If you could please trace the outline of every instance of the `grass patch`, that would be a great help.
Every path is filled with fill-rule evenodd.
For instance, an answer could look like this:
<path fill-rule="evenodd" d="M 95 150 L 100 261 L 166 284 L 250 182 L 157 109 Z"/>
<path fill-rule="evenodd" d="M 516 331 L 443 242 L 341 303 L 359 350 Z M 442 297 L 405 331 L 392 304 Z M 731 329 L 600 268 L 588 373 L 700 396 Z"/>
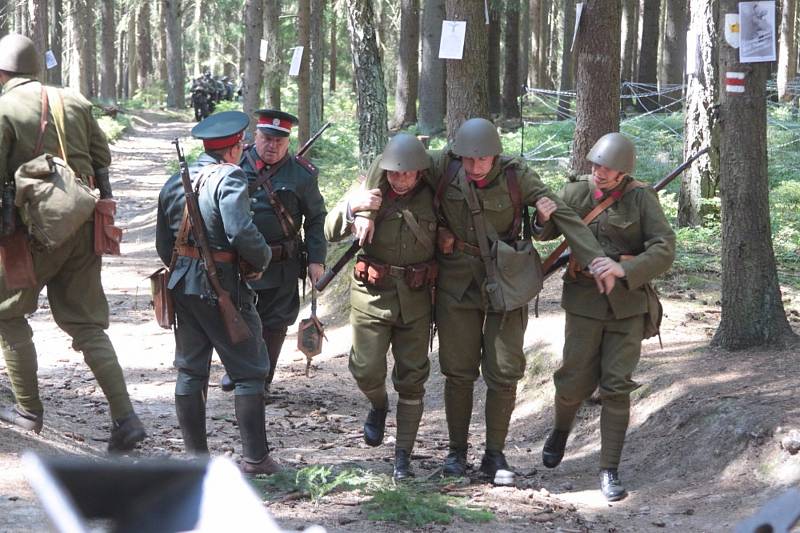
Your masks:
<path fill-rule="evenodd" d="M 322 498 L 335 491 L 348 491 L 364 487 L 375 482 L 376 475 L 360 469 L 345 469 L 337 471 L 334 467 L 327 465 L 313 465 L 297 470 L 286 470 L 272 476 L 258 477 L 252 480 L 255 487 L 269 498 L 279 497 L 281 495 L 293 493 L 299 493 L 301 497 L 307 498 L 316 503 Z"/>
<path fill-rule="evenodd" d="M 369 520 L 398 523 L 410 527 L 421 527 L 431 524 L 451 524 L 454 518 L 459 518 L 465 521 L 475 523 L 484 523 L 494 520 L 494 514 L 485 509 L 466 505 L 466 499 L 448 496 L 435 492 L 419 491 L 416 486 L 398 485 L 393 487 L 379 489 L 365 506 Z"/>

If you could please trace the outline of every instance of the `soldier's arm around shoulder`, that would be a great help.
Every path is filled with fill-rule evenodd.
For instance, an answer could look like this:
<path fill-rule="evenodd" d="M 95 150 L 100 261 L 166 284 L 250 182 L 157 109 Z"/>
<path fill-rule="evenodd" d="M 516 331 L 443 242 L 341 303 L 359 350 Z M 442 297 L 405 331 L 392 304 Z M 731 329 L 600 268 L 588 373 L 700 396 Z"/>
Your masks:
<path fill-rule="evenodd" d="M 650 187 L 642 187 L 632 191 L 638 204 L 643 243 L 643 251 L 630 260 L 621 263 L 626 274 L 626 278 L 629 289 L 634 289 L 641 286 L 669 270 L 674 260 L 675 252 L 676 236 L 664 213 L 659 201 L 657 192 Z"/>
<path fill-rule="evenodd" d="M 229 242 L 244 260 L 248 262 L 255 270 L 260 271 L 266 268 L 271 257 L 271 253 L 262 234 L 258 230 L 252 220 L 250 213 L 250 201 L 247 188 L 248 182 L 247 177 L 241 169 L 234 165 L 226 165 L 220 171 L 221 175 L 218 181 L 216 195 L 225 232 Z"/>
<path fill-rule="evenodd" d="M 304 176 L 305 186 L 300 199 L 300 205 L 304 219 L 303 226 L 307 253 L 309 263 L 325 264 L 327 252 L 327 244 L 324 234 L 326 212 L 325 203 L 319 188 L 317 168 L 302 158 L 296 156 L 297 163 L 306 170 L 307 174 Z"/>
<path fill-rule="evenodd" d="M 342 240 L 351 235 L 351 223 L 348 219 L 348 195 L 345 196 L 331 211 L 327 213 L 325 220 L 324 235 L 327 240 L 333 242 L 337 242 Z"/>

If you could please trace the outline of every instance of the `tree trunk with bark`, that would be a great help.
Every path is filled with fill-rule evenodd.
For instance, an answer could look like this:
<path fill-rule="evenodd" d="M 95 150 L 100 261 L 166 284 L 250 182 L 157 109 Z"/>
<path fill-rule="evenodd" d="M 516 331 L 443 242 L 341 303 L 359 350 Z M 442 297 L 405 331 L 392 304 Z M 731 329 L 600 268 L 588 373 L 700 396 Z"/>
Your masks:
<path fill-rule="evenodd" d="M 519 21 L 520 17 L 520 0 L 506 0 L 505 8 L 506 22 L 504 38 L 505 50 L 505 63 L 502 100 L 502 115 L 508 119 L 516 119 L 520 117 L 519 101 L 520 89 L 519 71 L 520 51 Z"/>
<path fill-rule="evenodd" d="M 264 38 L 267 43 L 267 55 L 264 74 L 265 84 L 265 107 L 272 109 L 281 109 L 281 92 L 282 78 L 280 53 L 282 49 L 280 34 L 280 25 L 279 16 L 281 12 L 281 0 L 264 0 Z"/>
<path fill-rule="evenodd" d="M 573 0 L 562 0 L 562 10 L 564 14 L 562 58 L 559 88 L 560 93 L 559 98 L 557 112 L 557 116 L 561 121 L 571 117 L 570 106 L 571 98 L 562 93 L 573 90 L 574 85 L 573 50 L 570 50 L 571 47 L 575 23 L 575 5 Z"/>
<path fill-rule="evenodd" d="M 158 49 L 158 60 L 157 64 L 158 72 L 158 79 L 166 82 L 168 79 L 167 60 L 167 56 L 166 52 L 167 48 L 167 40 L 166 31 L 163 23 L 160 23 L 155 26 L 157 34 L 157 40 L 159 44 Z M 160 21 L 164 21 L 166 18 L 164 2 L 160 0 L 156 4 L 157 15 L 156 20 Z"/>
<path fill-rule="evenodd" d="M 530 31 L 526 38 L 530 39 L 530 47 L 529 68 L 527 78 L 529 87 L 536 88 L 541 87 L 540 56 L 542 25 L 541 21 L 542 15 L 543 0 L 530 0 L 529 5 Z"/>
<path fill-rule="evenodd" d="M 520 28 L 520 58 L 518 72 L 518 81 L 521 86 L 528 86 L 528 78 L 531 43 L 531 39 L 530 10 L 529 12 L 530 5 L 528 0 L 522 0 L 520 7 L 520 16 L 519 20 Z"/>
<path fill-rule="evenodd" d="M 337 28 L 338 18 L 337 5 L 335 1 L 331 6 L 331 18 L 329 44 L 329 93 L 333 94 L 336 90 L 337 84 L 337 72 L 338 62 L 337 53 L 338 35 Z"/>
<path fill-rule="evenodd" d="M 192 28 L 192 35 L 194 43 L 192 67 L 193 65 L 193 77 L 197 78 L 203 73 L 202 66 L 201 52 L 202 46 L 203 5 L 203 0 L 194 0 L 194 6 Z"/>
<path fill-rule="evenodd" d="M 500 59 L 501 55 L 501 33 L 500 10 L 498 3 L 494 2 L 489 5 L 489 24 L 487 28 L 488 32 L 488 78 L 487 83 L 489 107 L 489 113 L 492 115 L 499 115 L 501 111 Z"/>
<path fill-rule="evenodd" d="M 100 92 L 100 97 L 103 102 L 108 103 L 115 101 L 117 82 L 115 68 L 115 37 L 114 0 L 101 0 L 101 37 L 102 45 L 100 69 L 100 77 L 101 81 Z M 120 41 L 120 47 L 124 46 L 124 42 Z"/>
<path fill-rule="evenodd" d="M 655 92 L 657 82 L 658 62 L 660 0 L 644 0 L 641 16 L 642 26 L 641 40 L 639 50 L 639 61 L 636 81 L 641 84 L 645 84 L 649 86 L 643 90 L 649 93 Z M 643 110 L 648 111 L 655 110 L 658 106 L 658 98 L 654 96 L 639 98 L 639 103 Z"/>
<path fill-rule="evenodd" d="M 136 51 L 138 55 L 138 59 L 137 80 L 140 87 L 145 87 L 148 82 L 148 77 L 153 73 L 153 55 L 152 51 L 153 47 L 151 34 L 150 13 L 150 1 L 146 0 L 140 2 L 137 14 L 137 36 L 138 46 Z"/>
<path fill-rule="evenodd" d="M 244 6 L 245 12 L 244 53 L 244 83 L 242 99 L 243 110 L 250 118 L 250 124 L 247 131 L 253 133 L 255 126 L 254 112 L 259 108 L 260 94 L 262 79 L 262 64 L 260 60 L 260 43 L 263 32 L 263 0 L 247 0 Z"/>
<path fill-rule="evenodd" d="M 732 350 L 768 345 L 783 347 L 798 341 L 786 318 L 776 269 L 770 224 L 769 189 L 767 166 L 767 142 L 766 83 L 770 68 L 768 63 L 739 64 L 739 51 L 728 46 L 721 31 L 719 37 L 719 72 L 744 72 L 744 93 L 721 91 L 719 115 L 724 127 L 720 129 L 720 185 L 722 238 L 721 261 L 721 322 L 712 340 L 712 345 Z M 738 10 L 738 0 L 722 0 L 717 28 L 724 28 L 724 14 Z"/>
<path fill-rule="evenodd" d="M 780 45 L 778 59 L 777 84 L 779 101 L 790 101 L 793 96 L 787 89 L 788 83 L 796 77 L 797 71 L 797 49 L 795 35 L 796 0 L 784 0 L 781 19 L 780 32 Z"/>
<path fill-rule="evenodd" d="M 41 59 L 49 48 L 49 42 L 48 35 L 49 31 L 48 20 L 48 9 L 47 0 L 31 0 L 30 20 L 31 32 L 30 37 L 34 43 Z M 43 60 L 41 61 L 41 69 L 38 74 L 38 80 L 47 81 L 47 68 Z"/>
<path fill-rule="evenodd" d="M 467 22 L 463 60 L 447 60 L 447 137 L 452 142 L 456 131 L 465 120 L 476 117 L 489 118 L 489 113 L 487 80 L 488 72 L 487 35 L 484 16 L 484 3 L 480 0 L 446 0 L 446 19 L 454 21 L 462 20 Z"/>
<path fill-rule="evenodd" d="M 301 144 L 310 137 L 309 113 L 310 107 L 310 48 L 310 0 L 298 0 L 298 46 L 303 46 L 303 53 L 301 61 L 299 73 L 296 79 L 298 86 L 298 102 L 297 115 L 299 120 L 298 131 L 298 142 Z"/>
<path fill-rule="evenodd" d="M 128 99 L 133 97 L 138 90 L 137 75 L 138 65 L 137 46 L 136 39 L 137 35 L 136 24 L 136 10 L 134 5 L 128 6 L 128 24 L 127 43 L 125 47 L 125 55 L 126 59 L 125 63 L 124 76 L 125 98 Z"/>
<path fill-rule="evenodd" d="M 444 61 L 438 58 L 442 25 L 445 15 L 445 0 L 425 0 L 422 18 L 422 50 L 421 71 L 419 87 L 419 105 L 418 128 L 423 135 L 433 135 L 444 131 L 444 125 L 446 97 L 445 81 L 446 77 Z"/>
<path fill-rule="evenodd" d="M 324 20 L 325 0 L 311 0 L 310 25 L 310 48 L 309 52 L 310 66 L 310 77 L 309 136 L 314 134 L 322 125 L 324 118 L 324 59 L 325 55 L 324 44 Z"/>
<path fill-rule="evenodd" d="M 9 33 L 9 20 L 11 19 L 10 12 L 10 8 L 9 4 L 11 0 L 0 0 L 0 38 L 8 33 Z"/>
<path fill-rule="evenodd" d="M 387 141 L 387 116 L 386 91 L 384 83 L 382 66 L 376 38 L 375 19 L 370 0 L 345 0 L 351 49 L 358 100 L 360 167 L 365 170 L 374 158 L 382 151 Z"/>
<path fill-rule="evenodd" d="M 576 66 L 576 127 L 573 141 L 571 167 L 572 171 L 577 174 L 585 174 L 590 171 L 591 165 L 585 157 L 598 138 L 607 133 L 619 130 L 620 46 L 620 0 L 588 0 L 584 5 L 583 17 L 592 24 L 582 24 L 575 46 Z"/>
<path fill-rule="evenodd" d="M 63 53 L 64 27 L 63 0 L 53 0 L 50 4 L 51 9 L 49 18 L 52 22 L 50 25 L 50 47 L 57 62 L 57 66 L 49 70 L 48 81 L 57 87 L 62 85 Z M 3 2 L 0 2 L 0 10 L 5 11 L 2 6 Z M 0 26 L 0 36 L 4 33 Z"/>
<path fill-rule="evenodd" d="M 550 39 L 548 48 L 547 78 L 549 81 L 549 89 L 554 89 L 558 86 L 559 78 L 558 67 L 560 63 L 560 57 L 558 53 L 559 49 L 559 43 L 561 36 L 558 30 L 563 21 L 563 17 L 558 0 L 552 0 L 550 19 Z"/>
<path fill-rule="evenodd" d="M 621 80 L 626 81 L 631 81 L 635 78 L 633 69 L 634 59 L 637 49 L 638 33 L 638 0 L 622 0 L 621 36 Z"/>
<path fill-rule="evenodd" d="M 396 70 L 395 105 L 394 117 L 391 125 L 393 129 L 402 129 L 417 122 L 417 115 L 416 111 L 419 76 L 419 41 L 420 35 L 419 22 L 420 18 L 419 5 L 419 0 L 400 0 L 401 15 L 400 26 L 400 34 L 398 46 L 398 58 Z"/>
<path fill-rule="evenodd" d="M 686 24 L 687 0 L 665 0 L 665 30 L 663 52 L 663 65 L 666 84 L 682 84 L 686 53 L 686 43 L 687 29 Z"/>
<path fill-rule="evenodd" d="M 704 0 L 690 0 L 689 29 L 695 37 L 695 42 L 687 43 L 690 50 L 695 49 L 694 61 L 697 66 L 696 73 L 687 75 L 686 101 L 685 105 L 684 154 L 685 159 L 704 148 L 709 147 L 709 155 L 699 159 L 682 175 L 678 207 L 678 226 L 683 227 L 701 225 L 709 207 L 704 207 L 703 199 L 715 197 L 719 175 L 719 123 L 715 120 L 716 107 L 718 100 L 718 56 L 717 45 L 718 35 L 715 22 L 718 15 L 718 7 L 714 7 Z"/>
<path fill-rule="evenodd" d="M 540 26 L 539 71 L 540 88 L 547 89 L 552 89 L 553 85 L 552 80 L 549 76 L 550 52 L 550 45 L 552 29 L 551 27 L 552 3 L 556 0 L 541 0 L 542 4 L 542 9 L 540 21 Z"/>
<path fill-rule="evenodd" d="M 181 25 L 182 15 L 181 0 L 162 0 L 162 11 L 165 18 L 165 32 L 166 42 L 165 57 L 167 72 L 167 107 L 176 108 L 182 109 L 185 105 L 184 98 L 184 79 L 185 73 L 182 47 L 182 29 Z"/>

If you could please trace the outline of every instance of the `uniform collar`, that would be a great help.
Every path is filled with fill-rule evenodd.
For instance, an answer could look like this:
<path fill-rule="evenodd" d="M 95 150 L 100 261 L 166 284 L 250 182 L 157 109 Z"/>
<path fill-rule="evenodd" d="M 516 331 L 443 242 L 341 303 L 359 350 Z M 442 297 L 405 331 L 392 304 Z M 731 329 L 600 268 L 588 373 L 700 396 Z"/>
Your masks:
<path fill-rule="evenodd" d="M 3 87 L 3 94 L 7 93 L 15 88 L 28 83 L 37 81 L 37 80 L 30 78 L 19 76 L 17 76 L 10 79 Z"/>
<path fill-rule="evenodd" d="M 479 180 L 475 180 L 468 178 L 468 180 L 475 184 L 476 187 L 480 189 L 486 188 L 488 186 L 497 178 L 501 171 L 501 158 L 497 156 L 494 162 L 492 167 L 485 177 Z"/>

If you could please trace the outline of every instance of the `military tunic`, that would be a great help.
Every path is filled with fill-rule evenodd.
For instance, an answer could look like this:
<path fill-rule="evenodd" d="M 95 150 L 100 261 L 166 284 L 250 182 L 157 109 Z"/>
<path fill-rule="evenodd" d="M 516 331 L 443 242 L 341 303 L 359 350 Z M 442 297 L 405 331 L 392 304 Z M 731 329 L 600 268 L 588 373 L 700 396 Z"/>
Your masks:
<path fill-rule="evenodd" d="M 105 332 L 109 324 L 109 308 L 101 283 L 101 257 L 94 253 L 93 220 L 90 220 L 73 236 L 55 250 L 47 253 L 32 242 L 34 270 L 38 284 L 35 288 L 10 291 L 6 288 L 4 273 L 0 273 L 0 335 L 8 372 L 18 404 L 28 412 L 39 414 L 44 412 L 38 390 L 36 352 L 32 338 L 33 333 L 25 316 L 37 310 L 39 293 L 46 285 L 49 304 L 55 321 L 73 339 L 72 348 L 82 352 L 110 404 L 112 418 L 116 420 L 124 418 L 133 412 L 123 375 L 114 348 Z M 0 99 L 0 184 L 4 187 L 13 182 L 14 174 L 19 166 L 36 156 L 34 152 L 39 133 L 42 105 L 42 85 L 33 79 L 19 76 L 9 80 Z M 92 105 L 81 94 L 65 89 L 59 89 L 64 103 L 64 147 L 69 165 L 83 180 L 94 175 L 96 170 L 108 168 L 111 160 L 107 139 L 92 115 Z M 61 155 L 52 113 L 43 137 L 43 152 Z"/>
<path fill-rule="evenodd" d="M 255 309 L 255 293 L 239 275 L 237 264 L 217 262 L 220 281 L 239 307 L 243 318 L 253 334 L 252 338 L 233 346 L 227 335 L 201 260 L 179 255 L 170 277 L 169 285 L 175 299 L 177 320 L 175 365 L 179 372 L 175 394 L 188 395 L 204 389 L 207 383 L 212 349 L 216 349 L 228 373 L 235 382 L 237 395 L 261 394 L 268 367 L 266 348 L 262 340 L 260 320 Z M 246 177 L 238 166 L 223 163 L 205 172 L 205 180 L 198 193 L 198 202 L 212 251 L 233 251 L 257 271 L 263 271 L 268 265 L 271 253 L 263 237 L 251 220 Z M 157 221 L 156 248 L 163 263 L 169 264 L 184 211 L 185 197 L 180 174 L 169 177 L 160 194 Z M 202 168 L 218 163 L 212 156 L 203 153 L 189 171 L 194 183 Z"/>
<path fill-rule="evenodd" d="M 627 192 L 588 225 L 609 257 L 619 261 L 622 255 L 636 257 L 620 262 L 626 277 L 617 280 L 615 287 L 609 295 L 598 294 L 593 280 L 581 275 L 565 274 L 561 306 L 566 310 L 565 342 L 562 365 L 554 375 L 556 390 L 556 429 L 568 432 L 579 406 L 598 387 L 603 400 L 601 468 L 614 468 L 618 465 L 629 414 L 629 395 L 637 386 L 631 378 L 640 356 L 645 314 L 647 310 L 647 295 L 643 286 L 670 268 L 675 255 L 675 235 L 664 214 L 655 191 L 649 187 L 636 187 Z M 591 176 L 584 176 L 566 185 L 558 195 L 583 218 L 602 200 L 604 194 L 596 188 Z M 544 238 L 554 238 L 558 231 L 548 221 L 540 235 Z M 615 190 L 621 194 L 632 178 L 626 177 Z"/>
<path fill-rule="evenodd" d="M 517 383 L 524 373 L 525 359 L 523 348 L 524 334 L 527 324 L 527 307 L 523 307 L 504 314 L 488 310 L 483 290 L 486 279 L 485 267 L 481 257 L 456 250 L 451 254 L 437 253 L 440 269 L 435 313 L 440 342 L 439 357 L 442 373 L 446 376 L 445 400 L 451 449 L 466 449 L 469 423 L 472 410 L 474 383 L 481 372 L 487 384 L 486 416 L 487 434 L 486 449 L 494 451 L 503 451 L 511 414 L 514 407 Z M 532 205 L 543 196 L 551 197 L 560 205 L 554 215 L 556 222 L 567 234 L 579 260 L 586 264 L 596 257 L 604 255 L 596 241 L 571 209 L 567 208 L 540 180 L 538 176 L 521 161 L 498 157 L 476 192 L 487 226 L 492 226 L 500 236 L 506 236 L 513 226 L 514 212 L 505 171 L 511 165 L 516 166 L 522 205 Z M 477 248 L 478 240 L 470 210 L 457 180 L 466 179 L 462 170 L 444 189 L 441 198 L 441 212 L 447 225 L 459 240 Z M 427 180 L 435 191 L 454 156 L 448 151 L 430 153 L 436 165 Z M 371 172 L 368 183 L 376 183 L 375 177 Z"/>
<path fill-rule="evenodd" d="M 288 326 L 296 321 L 299 311 L 299 297 L 297 282 L 302 267 L 297 244 L 302 230 L 309 263 L 325 264 L 327 246 L 323 233 L 326 212 L 324 202 L 318 186 L 316 168 L 306 161 L 287 154 L 287 159 L 271 179 L 273 190 L 291 217 L 294 225 L 290 230 L 295 235 L 287 237 L 263 186 L 252 192 L 250 210 L 255 224 L 270 246 L 284 245 L 290 257 L 275 257 L 262 278 L 252 284 L 258 295 L 258 310 L 265 330 L 285 331 Z M 270 166 L 263 162 L 256 153 L 255 146 L 245 152 L 241 165 L 251 184 L 257 180 L 260 172 L 267 172 Z"/>

